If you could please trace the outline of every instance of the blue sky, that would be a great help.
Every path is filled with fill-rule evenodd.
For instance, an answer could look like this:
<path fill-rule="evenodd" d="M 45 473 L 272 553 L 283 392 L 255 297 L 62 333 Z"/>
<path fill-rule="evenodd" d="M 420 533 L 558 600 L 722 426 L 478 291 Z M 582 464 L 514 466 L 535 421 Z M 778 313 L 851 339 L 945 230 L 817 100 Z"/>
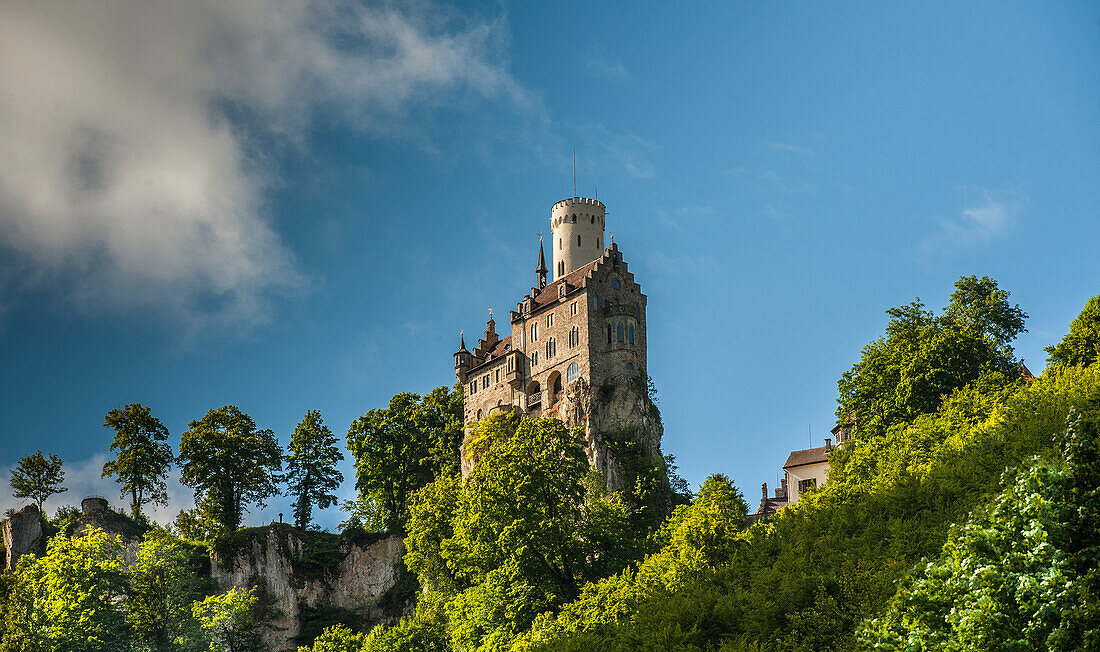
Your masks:
<path fill-rule="evenodd" d="M 724 3 L 601 5 L 574 2 L 454 4 L 267 3 L 238 0 L 188 3 L 9 3 L 0 8 L 0 263 L 0 468 L 39 448 L 65 458 L 72 491 L 47 503 L 51 509 L 89 493 L 118 494 L 98 473 L 110 440 L 102 415 L 131 401 L 149 405 L 177 439 L 192 418 L 233 403 L 285 441 L 306 410 L 319 409 L 335 433 L 394 394 L 452 384 L 457 333 L 482 329 L 488 308 L 510 309 L 533 283 L 538 239 L 554 202 L 571 195 L 571 148 L 577 148 L 577 191 L 607 203 L 609 227 L 648 298 L 649 360 L 666 426 L 664 445 L 693 485 L 715 471 L 729 474 L 753 503 L 763 481 L 773 484 L 789 450 L 820 444 L 833 424 L 837 380 L 885 325 L 884 309 L 919 298 L 939 309 L 961 274 L 990 275 L 1031 315 L 1016 350 L 1035 372 L 1088 297 L 1100 291 L 1096 244 L 1100 239 L 1100 7 L 1086 3 Z M 175 484 L 164 516 L 190 504 L 189 490 Z M 257 524 L 288 508 L 278 501 L 248 517 Z M 320 521 L 331 528 L 341 517 L 329 509 Z M 351 465 L 342 494 L 352 495 Z"/>

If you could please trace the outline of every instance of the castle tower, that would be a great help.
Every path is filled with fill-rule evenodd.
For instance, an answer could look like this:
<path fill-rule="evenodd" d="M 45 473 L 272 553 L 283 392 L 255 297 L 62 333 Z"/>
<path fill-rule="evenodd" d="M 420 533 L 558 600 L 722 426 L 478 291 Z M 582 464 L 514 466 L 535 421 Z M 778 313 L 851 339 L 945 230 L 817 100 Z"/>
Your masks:
<path fill-rule="evenodd" d="M 464 386 L 464 424 L 467 430 L 498 411 L 516 412 L 528 417 L 555 417 L 584 432 L 584 449 L 591 466 L 602 474 L 608 487 L 618 487 L 619 470 L 612 454 L 611 438 L 636 437 L 650 455 L 659 456 L 663 427 L 648 394 L 646 296 L 630 271 L 617 243 L 604 243 L 605 205 L 593 199 L 575 197 L 554 203 L 551 213 L 554 282 L 545 283 L 546 267 L 540 244 L 537 285 L 508 312 L 509 333 L 497 335 L 491 315 L 484 336 L 470 352 L 466 350 L 463 339 L 455 356 L 456 377 Z M 463 446 L 462 471 L 465 476 L 476 464 L 476 457 Z"/>
<path fill-rule="evenodd" d="M 605 222 L 605 206 L 596 199 L 574 197 L 560 201 L 553 205 L 551 213 L 552 245 L 554 266 L 553 274 L 555 281 L 601 256 L 606 246 L 604 235 Z"/>

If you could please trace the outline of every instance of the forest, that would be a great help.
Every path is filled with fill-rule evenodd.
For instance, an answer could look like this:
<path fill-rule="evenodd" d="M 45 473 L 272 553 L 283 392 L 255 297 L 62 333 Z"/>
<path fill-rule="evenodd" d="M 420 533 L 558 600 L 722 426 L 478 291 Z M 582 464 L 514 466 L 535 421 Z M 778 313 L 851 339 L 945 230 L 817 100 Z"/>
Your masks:
<path fill-rule="evenodd" d="M 298 652 L 592 651 L 991 651 L 1100 649 L 1100 295 L 1089 299 L 1062 339 L 1049 345 L 1047 367 L 1033 376 L 1015 356 L 1012 344 L 1028 317 L 991 278 L 960 277 L 946 307 L 931 310 L 918 300 L 886 310 L 887 326 L 838 380 L 836 417 L 853 435 L 830 457 L 828 482 L 768 518 L 748 526 L 749 505 L 732 479 L 717 471 L 693 491 L 676 473 L 675 457 L 647 449 L 629 430 L 607 434 L 622 482 L 613 492 L 587 463 L 579 436 L 560 421 L 497 412 L 463 433 L 461 388 L 440 387 L 427 394 L 403 393 L 351 423 L 343 448 L 317 411 L 307 412 L 285 446 L 234 405 L 214 409 L 192 422 L 173 452 L 167 430 L 147 407 L 135 403 L 106 413 L 104 427 L 114 434 L 103 476 L 116 479 L 130 509 L 117 517 L 141 540 L 133 561 L 125 561 L 120 539 L 96 527 L 77 528 L 78 510 L 62 507 L 51 518 L 40 511 L 43 501 L 65 490 L 63 460 L 40 451 L 25 456 L 10 477 L 14 495 L 37 504 L 49 542 L 43 555 L 24 555 L 14 570 L 0 573 L 0 651 L 261 651 L 264 619 L 255 587 L 216 591 L 202 565 L 235 543 L 249 509 L 280 493 L 294 499 L 293 529 L 314 532 L 313 510 L 334 506 L 344 454 L 354 461 L 359 499 L 340 504 L 346 515 L 339 538 L 393 533 L 404 537 L 411 601 L 401 614 L 382 622 L 327 622 Z M 166 501 L 165 476 L 175 467 L 195 494 L 195 506 L 166 525 L 150 521 L 142 507 Z M 465 479 L 459 473 L 462 442 L 478 462 Z M 639 384 L 656 411 L 656 392 L 645 377 Z"/>

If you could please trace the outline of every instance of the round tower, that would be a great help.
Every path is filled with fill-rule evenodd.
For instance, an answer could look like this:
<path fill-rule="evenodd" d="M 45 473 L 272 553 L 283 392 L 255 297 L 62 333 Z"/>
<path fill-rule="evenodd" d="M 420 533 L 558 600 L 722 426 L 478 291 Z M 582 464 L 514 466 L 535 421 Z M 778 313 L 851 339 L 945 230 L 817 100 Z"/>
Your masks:
<path fill-rule="evenodd" d="M 551 215 L 553 262 L 553 276 L 555 280 L 600 257 L 606 245 L 604 236 L 605 206 L 596 199 L 574 197 L 560 201 L 553 205 Z"/>

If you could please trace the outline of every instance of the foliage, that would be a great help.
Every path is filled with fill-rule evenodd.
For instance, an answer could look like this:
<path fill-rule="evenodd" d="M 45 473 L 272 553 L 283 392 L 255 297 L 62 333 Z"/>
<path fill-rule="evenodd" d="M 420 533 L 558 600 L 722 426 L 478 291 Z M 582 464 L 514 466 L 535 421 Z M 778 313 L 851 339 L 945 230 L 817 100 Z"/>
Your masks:
<path fill-rule="evenodd" d="M 371 496 L 361 496 L 356 499 L 342 501 L 339 508 L 348 514 L 347 518 L 337 525 L 342 531 L 359 530 L 370 532 L 377 532 L 384 531 L 385 527 L 381 504 L 377 499 Z"/>
<path fill-rule="evenodd" d="M 343 475 L 336 468 L 337 463 L 344 459 L 343 455 L 335 445 L 336 437 L 328 427 L 324 425 L 319 411 L 308 411 L 293 433 L 289 448 L 290 454 L 286 457 L 288 494 L 297 497 L 294 508 L 295 525 L 303 530 L 311 525 L 313 505 L 323 509 L 334 505 L 337 499 L 333 493 L 343 480 Z"/>
<path fill-rule="evenodd" d="M 1100 295 L 1089 298 L 1080 314 L 1071 322 L 1069 332 L 1059 344 L 1045 347 L 1050 364 L 1075 365 L 1088 366 L 1100 360 Z"/>
<path fill-rule="evenodd" d="M 191 541 L 205 542 L 212 540 L 218 532 L 218 525 L 206 511 L 199 506 L 190 510 L 181 510 L 173 522 L 174 531 L 181 537 Z"/>
<path fill-rule="evenodd" d="M 193 551 L 166 531 L 157 529 L 147 533 L 139 550 L 136 561 L 130 568 L 130 592 L 127 598 L 127 618 L 131 626 L 137 649 L 161 652 L 191 649 L 198 636 L 198 624 L 193 615 L 191 607 L 194 601 L 203 597 L 204 584 L 195 567 Z"/>
<path fill-rule="evenodd" d="M 998 289 L 995 282 L 988 278 L 962 277 L 955 283 L 956 290 L 942 316 L 937 317 L 918 300 L 886 311 L 891 318 L 884 337 L 865 346 L 860 359 L 839 381 L 838 418 L 855 421 L 857 436 L 879 436 L 892 424 L 935 412 L 946 397 L 987 373 L 998 371 L 1008 374 L 1015 373 L 1019 366 L 1012 360 L 1010 342 L 1023 328 L 1024 312 L 1007 304 L 1008 293 Z"/>
<path fill-rule="evenodd" d="M 328 650 L 332 649 L 341 650 L 345 649 L 337 645 L 338 641 L 356 642 L 357 647 L 349 648 L 357 651 L 361 648 L 363 633 L 353 633 L 352 628 L 361 629 L 365 623 L 363 615 L 356 611 L 327 604 L 312 607 L 302 602 L 299 606 L 299 634 L 294 640 L 299 643 L 311 643 L 315 649 Z M 309 646 L 300 648 L 308 651 Z M 345 631 L 349 636 L 343 638 Z M 339 632 L 332 632 L 338 628 Z"/>
<path fill-rule="evenodd" d="M 7 651 L 78 652 L 113 652 L 126 648 L 130 640 L 122 605 L 126 589 L 120 558 L 121 545 L 101 530 L 90 528 L 83 536 L 70 538 L 62 536 L 54 537 L 49 543 L 45 557 L 23 556 L 20 560 L 6 608 L 5 633 L 0 649 Z"/>
<path fill-rule="evenodd" d="M 373 499 L 380 505 L 385 525 L 389 528 L 400 528 L 408 518 L 408 501 L 413 492 L 431 482 L 439 473 L 457 473 L 463 430 L 462 387 L 457 385 L 453 388 L 439 387 L 424 396 L 406 392 L 394 396 L 386 408 L 371 410 L 351 424 L 347 436 L 348 450 L 354 455 L 357 474 L 356 487 L 363 496 Z"/>
<path fill-rule="evenodd" d="M 363 648 L 365 635 L 354 631 L 343 625 L 335 625 L 324 630 L 322 634 L 315 639 L 312 646 L 303 646 L 298 648 L 299 652 L 360 652 Z"/>
<path fill-rule="evenodd" d="M 16 498 L 32 498 L 41 512 L 43 502 L 52 495 L 68 491 L 60 484 L 64 481 L 63 461 L 54 454 L 50 454 L 48 460 L 40 450 L 21 458 L 16 468 L 12 470 L 10 483 L 14 491 L 12 495 Z"/>
<path fill-rule="evenodd" d="M 209 641 L 209 651 L 214 652 L 258 652 L 263 649 L 259 631 L 259 624 L 252 613 L 258 600 L 254 588 L 247 590 L 234 586 L 227 592 L 209 597 L 192 605 L 193 617 L 198 620 Z"/>
<path fill-rule="evenodd" d="M 226 406 L 216 410 L 211 410 L 200 420 L 190 422 L 190 429 L 181 435 L 180 460 L 182 467 L 182 482 L 195 489 L 196 503 L 218 527 L 231 532 L 240 526 L 246 504 L 255 502 L 263 507 L 265 498 L 278 494 L 277 484 L 282 464 L 280 446 L 271 430 L 258 430 L 251 418 L 234 406 Z"/>
<path fill-rule="evenodd" d="M 882 616 L 869 622 L 861 637 L 867 649 L 890 651 L 916 649 L 932 651 L 1003 650 L 1047 650 L 1061 652 L 1100 648 L 1100 488 L 1100 386 L 1088 412 L 1071 412 L 1060 455 L 1053 461 L 1037 459 L 1014 476 L 1009 474 L 1006 488 L 987 509 L 981 510 L 959 528 L 954 528 L 938 559 L 925 565 L 899 589 Z"/>
<path fill-rule="evenodd" d="M 141 506 L 146 503 L 167 504 L 166 485 L 164 479 L 173 461 L 172 451 L 166 441 L 169 433 L 157 418 L 153 417 L 150 409 L 138 403 L 133 403 L 120 410 L 115 409 L 108 412 L 103 425 L 117 431 L 109 449 L 117 452 L 116 458 L 108 461 L 103 466 L 102 477 L 116 477 L 121 486 L 121 497 L 130 494 L 131 513 L 135 516 L 141 512 Z"/>

